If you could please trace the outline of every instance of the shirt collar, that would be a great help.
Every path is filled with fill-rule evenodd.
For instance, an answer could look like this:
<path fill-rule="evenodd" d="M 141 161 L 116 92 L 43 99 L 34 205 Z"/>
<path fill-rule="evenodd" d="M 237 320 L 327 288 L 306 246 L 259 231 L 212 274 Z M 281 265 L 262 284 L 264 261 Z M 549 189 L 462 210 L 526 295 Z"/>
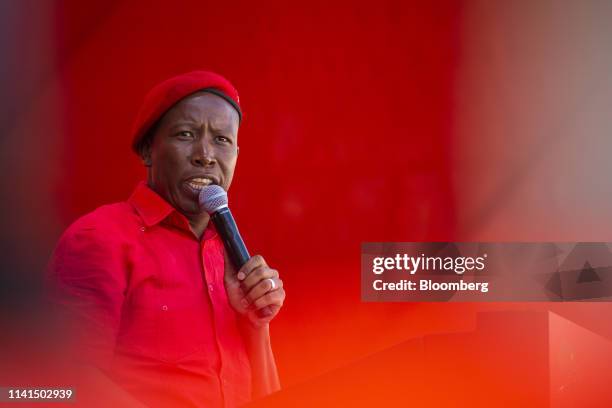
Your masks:
<path fill-rule="evenodd" d="M 154 225 L 158 224 L 167 219 L 170 224 L 186 230 L 192 233 L 188 220 L 163 198 L 150 188 L 147 185 L 143 180 L 137 186 L 128 201 L 136 210 L 142 219 L 146 227 L 150 227 Z M 201 239 L 205 240 L 216 237 L 217 233 L 213 223 L 210 221 Z"/>
<path fill-rule="evenodd" d="M 171 205 L 155 192 L 147 186 L 144 181 L 139 183 L 129 199 L 128 202 L 132 204 L 143 220 L 144 223 L 148 228 L 159 223 L 176 210 Z"/>

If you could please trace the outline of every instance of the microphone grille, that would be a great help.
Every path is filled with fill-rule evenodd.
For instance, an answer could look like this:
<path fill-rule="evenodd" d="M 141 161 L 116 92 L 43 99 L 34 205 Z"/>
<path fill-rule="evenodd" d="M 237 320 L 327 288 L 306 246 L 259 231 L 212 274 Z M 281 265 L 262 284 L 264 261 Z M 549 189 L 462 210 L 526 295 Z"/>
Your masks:
<path fill-rule="evenodd" d="M 217 185 L 207 185 L 200 191 L 199 198 L 200 207 L 204 209 L 207 213 L 212 214 L 216 212 L 220 208 L 228 205 L 228 199 L 226 191 L 221 187 Z"/>

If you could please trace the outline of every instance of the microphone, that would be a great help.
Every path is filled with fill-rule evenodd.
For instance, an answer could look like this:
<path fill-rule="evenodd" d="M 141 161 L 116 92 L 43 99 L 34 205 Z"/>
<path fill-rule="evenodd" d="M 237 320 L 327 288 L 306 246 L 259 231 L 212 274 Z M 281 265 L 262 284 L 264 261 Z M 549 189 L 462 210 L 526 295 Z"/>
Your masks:
<path fill-rule="evenodd" d="M 201 189 L 199 196 L 199 204 L 210 216 L 224 244 L 226 250 L 233 265 L 237 271 L 250 259 L 250 255 L 240 234 L 234 218 L 228 206 L 228 198 L 227 193 L 222 187 L 212 184 Z M 265 317 L 269 316 L 273 313 L 270 307 L 267 306 L 257 311 L 258 317 Z"/>

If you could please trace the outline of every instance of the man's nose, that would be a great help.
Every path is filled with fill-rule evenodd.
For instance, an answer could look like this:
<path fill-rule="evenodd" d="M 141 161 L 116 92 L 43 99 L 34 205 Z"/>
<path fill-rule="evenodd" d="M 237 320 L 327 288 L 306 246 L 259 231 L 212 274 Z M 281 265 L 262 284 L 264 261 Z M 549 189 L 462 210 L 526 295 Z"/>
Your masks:
<path fill-rule="evenodd" d="M 194 166 L 201 167 L 206 167 L 211 165 L 216 162 L 214 157 L 213 150 L 207 143 L 206 141 L 201 141 L 196 141 L 195 140 L 191 157 L 191 162 Z"/>

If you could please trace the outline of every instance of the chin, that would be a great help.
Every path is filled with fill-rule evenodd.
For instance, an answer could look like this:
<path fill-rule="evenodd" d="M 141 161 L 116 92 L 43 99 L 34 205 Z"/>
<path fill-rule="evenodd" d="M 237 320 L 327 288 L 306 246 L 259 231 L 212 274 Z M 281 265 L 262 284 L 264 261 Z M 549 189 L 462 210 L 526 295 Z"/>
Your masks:
<path fill-rule="evenodd" d="M 182 206 L 183 210 L 183 212 L 192 215 L 197 215 L 201 214 L 205 212 L 199 205 L 198 203 L 191 202 L 187 205 Z"/>

